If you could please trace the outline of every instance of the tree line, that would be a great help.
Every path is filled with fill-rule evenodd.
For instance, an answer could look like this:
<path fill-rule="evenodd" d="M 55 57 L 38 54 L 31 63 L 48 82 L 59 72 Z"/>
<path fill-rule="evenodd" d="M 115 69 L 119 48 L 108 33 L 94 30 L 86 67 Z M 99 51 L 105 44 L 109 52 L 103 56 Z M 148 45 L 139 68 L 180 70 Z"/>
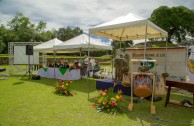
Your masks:
<path fill-rule="evenodd" d="M 78 27 L 72 27 L 68 26 L 66 27 L 62 27 L 58 29 L 46 30 L 46 27 L 47 23 L 42 21 L 41 21 L 37 24 L 33 24 L 29 18 L 25 16 L 21 13 L 16 13 L 15 17 L 10 21 L 8 21 L 6 25 L 1 24 L 0 29 L 0 53 L 4 54 L 8 53 L 8 42 L 44 42 L 50 40 L 54 38 L 57 38 L 63 41 L 65 41 L 79 35 L 83 33 L 82 29 Z M 194 10 L 191 10 L 183 6 L 171 7 L 171 8 L 167 6 L 160 6 L 160 7 L 154 10 L 151 15 L 149 19 L 150 20 L 157 25 L 168 32 L 168 42 L 172 42 L 172 40 L 176 40 L 179 44 L 185 42 L 183 41 L 187 40 L 187 36 L 193 37 L 194 35 Z M 112 45 L 116 48 L 121 48 L 119 47 L 125 48 L 129 47 L 133 45 L 133 41 L 131 41 L 121 42 L 121 46 L 119 42 L 112 41 Z M 108 51 L 104 51 L 100 52 L 93 52 L 93 55 L 96 56 L 105 54 Z M 190 44 L 194 44 L 192 40 Z M 155 42 L 159 39 L 154 39 Z"/>
<path fill-rule="evenodd" d="M 61 41 L 65 41 L 83 33 L 83 30 L 78 27 L 73 27 L 73 28 L 69 26 L 65 28 L 65 27 L 60 28 L 57 30 L 53 28 L 52 30 L 46 30 L 46 22 L 40 21 L 37 25 L 32 23 L 29 18 L 25 16 L 21 13 L 16 13 L 15 17 L 10 21 L 7 22 L 7 25 L 1 25 L 0 28 L 0 53 L 8 53 L 8 42 L 43 42 L 56 38 L 60 39 Z"/>

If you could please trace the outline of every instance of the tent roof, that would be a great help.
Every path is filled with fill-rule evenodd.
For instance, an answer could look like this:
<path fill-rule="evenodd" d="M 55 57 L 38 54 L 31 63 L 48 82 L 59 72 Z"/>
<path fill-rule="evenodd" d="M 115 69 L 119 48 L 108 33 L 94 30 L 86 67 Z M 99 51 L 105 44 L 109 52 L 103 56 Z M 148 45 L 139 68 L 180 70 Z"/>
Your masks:
<path fill-rule="evenodd" d="M 87 51 L 89 47 L 89 50 L 97 51 L 98 50 L 112 50 L 112 46 L 107 45 L 101 42 L 100 40 L 96 39 L 90 37 L 90 45 L 89 42 L 89 36 L 85 34 L 82 34 L 66 41 L 65 42 L 54 46 L 54 50 L 58 50 L 73 51 Z"/>
<path fill-rule="evenodd" d="M 103 23 L 99 25 L 93 27 L 89 29 L 89 33 L 92 34 L 109 38 L 114 40 L 123 41 L 132 40 L 145 39 L 146 27 L 147 25 L 147 38 L 163 38 L 168 36 L 168 33 L 147 19 L 140 17 L 131 13 L 127 14 L 129 15 L 119 17 L 111 21 Z"/>
<path fill-rule="evenodd" d="M 53 46 L 56 45 L 64 43 L 64 42 L 56 38 L 53 39 L 48 41 L 33 47 L 34 51 L 41 52 L 53 52 Z"/>

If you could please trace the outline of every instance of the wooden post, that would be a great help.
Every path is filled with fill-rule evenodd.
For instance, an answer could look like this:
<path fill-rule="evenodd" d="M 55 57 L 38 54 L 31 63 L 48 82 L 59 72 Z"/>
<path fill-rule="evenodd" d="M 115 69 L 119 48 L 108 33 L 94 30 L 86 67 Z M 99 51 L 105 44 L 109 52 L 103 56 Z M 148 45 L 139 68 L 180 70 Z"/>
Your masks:
<path fill-rule="evenodd" d="M 134 62 L 130 61 L 130 66 L 131 80 L 131 101 L 128 106 L 128 109 L 131 111 L 133 111 L 133 63 Z"/>
<path fill-rule="evenodd" d="M 152 92 L 151 106 L 150 110 L 151 108 L 151 114 L 155 114 L 156 113 L 155 106 L 153 104 L 153 100 L 155 92 L 155 80 L 156 76 L 155 78 L 156 68 L 156 63 L 154 61 L 154 70 L 153 79 Z"/>

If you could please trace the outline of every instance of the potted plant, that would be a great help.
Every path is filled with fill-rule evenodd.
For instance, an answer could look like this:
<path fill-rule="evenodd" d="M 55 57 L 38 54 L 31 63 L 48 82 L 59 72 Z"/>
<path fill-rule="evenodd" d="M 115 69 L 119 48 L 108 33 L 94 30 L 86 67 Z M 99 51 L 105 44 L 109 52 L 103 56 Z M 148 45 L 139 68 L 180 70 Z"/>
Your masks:
<path fill-rule="evenodd" d="M 169 77 L 169 75 L 166 71 L 165 73 L 162 73 L 162 77 L 164 78 Z"/>

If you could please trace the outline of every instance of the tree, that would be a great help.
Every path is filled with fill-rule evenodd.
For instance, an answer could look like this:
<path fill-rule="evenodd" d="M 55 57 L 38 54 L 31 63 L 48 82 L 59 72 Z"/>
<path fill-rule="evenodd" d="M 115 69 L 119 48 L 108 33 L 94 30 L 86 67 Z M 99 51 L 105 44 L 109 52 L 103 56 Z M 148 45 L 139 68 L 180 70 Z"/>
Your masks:
<path fill-rule="evenodd" d="M 29 42 L 27 41 L 32 41 L 35 29 L 35 25 L 31 23 L 29 18 L 24 16 L 22 13 L 17 13 L 15 17 L 7 24 L 12 32 L 16 34 L 15 35 L 18 37 L 13 41 L 20 41 L 20 42 L 24 41 Z"/>
<path fill-rule="evenodd" d="M 119 49 L 120 48 L 120 44 L 121 44 L 121 48 L 127 48 L 132 46 L 133 45 L 133 41 L 129 40 L 131 41 L 118 42 L 120 41 L 114 41 L 110 44 L 115 48 L 113 49 Z"/>
<path fill-rule="evenodd" d="M 0 31 L 0 35 L 1 33 L 0 40 L 0 53 L 4 51 L 3 50 L 5 46 L 4 41 L 3 43 L 4 36 L 3 36 L 6 30 L 4 26 L 2 25 L 1 24 Z"/>
<path fill-rule="evenodd" d="M 68 26 L 67 28 L 59 28 L 57 32 L 57 35 L 58 39 L 63 40 L 61 41 L 65 41 L 77 36 L 83 33 L 83 30 L 78 27 L 72 28 Z"/>
<path fill-rule="evenodd" d="M 191 35 L 194 33 L 194 29 L 192 28 L 194 21 L 194 12 L 191 10 L 183 6 L 174 7 L 170 8 L 166 6 L 161 6 L 153 11 L 151 15 L 150 20 L 157 25 L 168 32 L 168 40 L 170 43 L 171 39 L 176 39 L 179 44 L 182 40 L 184 40 L 186 35 Z"/>

